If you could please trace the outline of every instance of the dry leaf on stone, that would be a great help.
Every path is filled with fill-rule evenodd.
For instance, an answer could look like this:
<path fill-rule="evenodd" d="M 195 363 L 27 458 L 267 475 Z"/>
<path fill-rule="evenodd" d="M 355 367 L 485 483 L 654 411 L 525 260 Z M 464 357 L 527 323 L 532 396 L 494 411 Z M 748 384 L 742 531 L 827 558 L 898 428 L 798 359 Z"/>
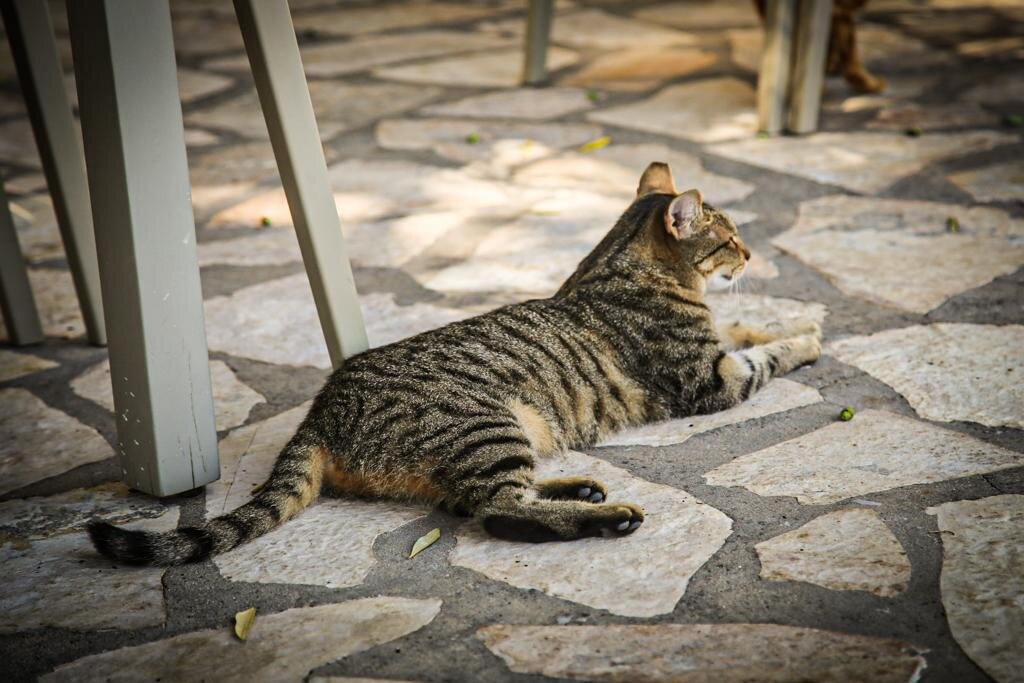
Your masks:
<path fill-rule="evenodd" d="M 611 138 L 607 136 L 602 136 L 580 146 L 578 151 L 584 153 L 596 151 L 608 146 L 611 142 Z"/>
<path fill-rule="evenodd" d="M 236 613 L 235 618 L 235 624 L 234 631 L 239 640 L 245 641 L 254 622 L 256 614 L 256 608 L 252 608 Z"/>
<path fill-rule="evenodd" d="M 418 539 L 413 546 L 409 555 L 409 560 L 439 540 L 441 533 L 439 528 L 435 528 Z"/>

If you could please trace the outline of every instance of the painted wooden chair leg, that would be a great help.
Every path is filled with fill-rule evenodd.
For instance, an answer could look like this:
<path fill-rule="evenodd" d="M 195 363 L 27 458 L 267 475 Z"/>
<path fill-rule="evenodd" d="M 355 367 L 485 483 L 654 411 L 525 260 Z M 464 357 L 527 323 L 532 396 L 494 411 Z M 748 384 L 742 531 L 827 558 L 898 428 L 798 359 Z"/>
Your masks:
<path fill-rule="evenodd" d="M 548 79 L 547 55 L 554 9 L 554 0 L 529 0 L 527 22 L 524 47 L 524 71 L 523 80 L 526 85 L 538 85 L 544 83 Z"/>
<path fill-rule="evenodd" d="M 787 129 L 794 133 L 808 133 L 817 129 L 831 28 L 832 0 L 800 0 L 797 21 L 792 82 Z"/>
<path fill-rule="evenodd" d="M 74 125 L 71 106 L 67 96 L 47 2 L 36 0 L 4 0 L 0 6 L 46 179 L 90 344 L 106 345 L 106 336 L 94 231 L 81 141 Z"/>
<path fill-rule="evenodd" d="M 334 366 L 339 367 L 344 359 L 364 350 L 369 346 L 338 214 L 328 180 L 325 160 L 290 14 L 286 0 L 234 0 L 235 8 L 299 243 L 329 353 Z"/>
<path fill-rule="evenodd" d="M 765 37 L 759 72 L 757 92 L 757 104 L 760 130 L 772 134 L 780 132 L 784 126 L 790 78 L 794 23 L 797 0 L 768 0 L 765 9 Z"/>
<path fill-rule="evenodd" d="M 117 435 L 117 450 L 128 485 L 162 497 L 198 487 L 219 478 L 219 463 L 187 163 L 168 0 L 77 0 L 67 3 L 91 201 L 96 234 L 109 345 Z"/>
<path fill-rule="evenodd" d="M 6 193 L 0 183 L 0 306 L 9 340 L 12 344 L 20 346 L 41 343 L 44 337 L 39 317 L 29 283 L 26 266 L 20 248 Z"/>

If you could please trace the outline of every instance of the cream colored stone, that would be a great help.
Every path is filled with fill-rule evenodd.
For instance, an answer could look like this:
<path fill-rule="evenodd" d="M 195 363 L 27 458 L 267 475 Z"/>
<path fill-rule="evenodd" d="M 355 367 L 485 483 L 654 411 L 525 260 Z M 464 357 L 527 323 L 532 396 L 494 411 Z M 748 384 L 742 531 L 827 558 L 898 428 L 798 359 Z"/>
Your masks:
<path fill-rule="evenodd" d="M 1024 163 L 1018 160 L 1004 163 L 994 164 L 980 168 L 951 174 L 946 178 L 971 195 L 978 202 L 1024 202 Z"/>
<path fill-rule="evenodd" d="M 771 328 L 780 324 L 785 324 L 808 320 L 822 324 L 827 314 L 827 306 L 817 302 L 806 302 L 793 299 L 752 294 L 708 293 L 704 300 L 711 310 L 717 325 L 738 322 L 758 327 Z"/>
<path fill-rule="evenodd" d="M 561 14 L 552 22 L 551 39 L 555 43 L 575 48 L 605 50 L 620 50 L 633 48 L 639 45 L 652 48 L 663 48 L 675 45 L 692 45 L 697 42 L 697 36 L 660 25 L 656 22 L 646 22 L 614 15 L 598 9 L 582 9 Z M 525 29 L 525 21 L 518 17 L 513 19 L 481 24 L 480 29 L 520 36 Z"/>
<path fill-rule="evenodd" d="M 668 624 L 634 625 L 607 624 L 598 626 L 487 626 L 477 631 L 477 637 L 515 673 L 618 683 L 746 683 L 754 680 L 783 682 L 812 681 L 835 683 L 846 681 L 909 683 L 916 681 L 926 662 L 917 649 L 903 641 L 774 624 Z"/>
<path fill-rule="evenodd" d="M 621 198 L 623 211 L 635 196 L 640 176 L 651 161 L 662 161 L 669 164 L 681 191 L 691 188 L 698 188 L 707 201 L 717 206 L 745 199 L 755 188 L 749 183 L 707 171 L 697 157 L 661 144 L 618 144 L 614 142 L 609 146 L 587 153 L 572 151 L 534 162 L 516 171 L 513 177 L 516 183 L 539 188 L 561 187 L 597 193 Z"/>
<path fill-rule="evenodd" d="M 927 509 L 928 514 L 936 515 L 943 548 L 943 560 L 940 584 L 943 604 L 952 635 L 968 655 L 995 680 L 1004 683 L 1018 680 L 1024 663 L 1024 653 L 1020 646 L 1024 639 L 1024 533 L 1024 495 L 999 495 L 978 500 L 949 502 Z"/>
<path fill-rule="evenodd" d="M 820 183 L 837 185 L 859 193 L 871 194 L 880 192 L 902 178 L 917 172 L 932 162 L 986 150 L 1015 141 L 1017 137 L 993 131 L 973 131 L 961 133 L 925 134 L 917 138 L 893 133 L 860 132 L 848 133 L 818 133 L 807 136 L 744 140 L 714 145 L 708 151 L 734 160 L 806 178 Z"/>
<path fill-rule="evenodd" d="M 753 87 L 731 76 L 701 80 L 667 87 L 647 99 L 637 102 L 592 112 L 586 116 L 591 120 L 606 124 L 706 143 L 750 137 L 757 131 L 757 122 Z"/>
<path fill-rule="evenodd" d="M 725 32 L 729 43 L 731 59 L 734 64 L 749 71 L 758 72 L 763 48 L 763 30 L 760 26 L 753 28 L 742 28 L 730 29 Z"/>
<path fill-rule="evenodd" d="M 219 360 L 210 360 L 210 366 L 217 431 L 229 429 L 245 422 L 252 407 L 265 401 L 265 397 L 241 382 L 227 364 Z M 111 388 L 109 361 L 103 361 L 72 380 L 70 386 L 75 393 L 104 407 L 113 412 L 114 406 Z"/>
<path fill-rule="evenodd" d="M 725 27 L 748 26 L 759 26 L 758 14 L 754 6 L 744 0 L 705 0 L 700 2 L 689 2 L 685 3 L 673 2 L 644 7 L 633 13 L 635 17 L 660 25 L 667 25 L 685 29 L 720 29 Z"/>
<path fill-rule="evenodd" d="M 325 498 L 281 528 L 216 558 L 215 563 L 225 577 L 236 581 L 322 585 L 334 588 L 359 585 L 376 562 L 372 546 L 376 537 L 424 515 L 428 511 L 421 506 Z M 266 480 L 278 455 L 292 436 L 309 408 L 309 402 L 269 419 L 235 430 L 220 442 L 221 479 L 207 486 L 207 519 L 223 514 L 243 504 L 251 498 L 253 489 Z"/>
<path fill-rule="evenodd" d="M 319 11 L 297 14 L 293 21 L 296 31 L 312 31 L 318 34 L 343 36 L 354 35 L 466 21 L 481 18 L 504 8 L 500 6 L 481 4 L 457 4 L 432 0 L 419 0 L 411 2 L 374 6 L 347 6 L 340 11 L 335 7 Z"/>
<path fill-rule="evenodd" d="M 418 118 L 414 119 L 394 119 L 381 121 L 376 127 L 377 142 L 383 149 L 404 150 L 430 150 L 443 157 L 460 162 L 468 162 L 476 160 L 499 161 L 498 166 L 511 167 L 565 148 L 578 146 L 597 138 L 603 133 L 599 126 L 582 123 L 539 123 L 472 121 L 461 119 L 440 119 Z"/>
<path fill-rule="evenodd" d="M 997 58 L 1018 59 L 1024 56 L 1024 37 L 1018 36 L 1006 36 L 1008 37 L 986 38 L 962 42 L 957 45 L 956 50 L 961 55 L 974 58 Z"/>
<path fill-rule="evenodd" d="M 71 339 L 85 335 L 85 328 L 70 272 L 62 269 L 42 268 L 30 268 L 28 272 L 29 282 L 45 336 Z M 6 328 L 0 320 L 0 339 L 7 339 Z"/>
<path fill-rule="evenodd" d="M 30 197 L 24 197 L 8 203 L 17 232 L 19 246 L 27 263 L 36 264 L 45 261 L 65 258 L 65 253 L 53 205 L 48 193 L 45 193 Z M 9 185 L 5 180 L 5 190 L 11 191 Z M 45 181 L 42 189 L 46 190 Z"/>
<path fill-rule="evenodd" d="M 805 435 L 738 458 L 708 472 L 704 477 L 708 484 L 719 486 L 741 486 L 761 496 L 794 496 L 802 504 L 829 504 L 858 495 L 912 485 L 932 483 L 1005 469 L 1024 465 L 1024 456 L 963 434 L 935 427 L 923 422 L 883 411 L 862 410 L 850 422 L 838 422 Z"/>
<path fill-rule="evenodd" d="M 891 597 L 906 590 L 911 576 L 911 565 L 903 548 L 876 511 L 862 508 L 848 508 L 820 516 L 798 528 L 757 544 L 755 548 L 761 565 L 760 578 L 778 581 L 803 581 L 835 590 L 862 590 L 884 597 Z"/>
<path fill-rule="evenodd" d="M 240 289 L 229 296 L 220 296 L 204 301 L 208 346 L 214 350 L 270 363 L 301 366 L 330 367 L 329 358 L 307 278 L 303 273 Z M 393 294 L 373 293 L 359 298 L 371 346 L 380 346 L 448 323 L 467 316 L 464 312 L 421 303 L 404 306 L 396 305 Z"/>
<path fill-rule="evenodd" d="M 1024 390 L 1020 378 L 1024 372 L 1024 325 L 997 326 L 954 323 L 935 323 L 882 331 L 872 335 L 847 338 L 830 344 L 827 353 L 872 375 L 903 395 L 921 418 L 937 421 L 971 421 L 990 426 L 1024 427 Z"/>
<path fill-rule="evenodd" d="M 54 476 L 79 466 L 113 457 L 112 449 L 99 433 L 64 413 L 48 406 L 26 390 L 18 388 L 0 389 L 0 405 L 4 406 L 0 414 L 0 494 L 15 490 L 36 481 Z"/>
<path fill-rule="evenodd" d="M 0 583 L 0 634 L 44 628 L 59 628 L 75 630 L 118 629 L 126 630 L 163 625 L 166 618 L 162 586 L 163 568 L 133 568 L 115 565 L 97 554 L 85 533 L 78 532 L 31 540 L 28 547 L 19 548 L 14 545 L 0 547 L 0 563 L 4 571 L 4 581 Z M 178 521 L 177 507 L 168 509 L 158 517 L 126 523 L 127 528 L 165 531 L 175 528 Z M 45 500 L 34 499 L 42 511 L 67 516 L 68 511 Z M 122 501 L 118 517 L 130 519 L 133 515 Z M 113 513 L 101 503 L 93 508 L 97 514 Z M 82 512 L 83 505 L 78 503 L 70 513 L 77 518 Z"/>
<path fill-rule="evenodd" d="M 225 627 L 187 633 L 141 645 L 122 648 L 85 657 L 59 667 L 53 672 L 42 677 L 40 681 L 129 681 L 141 678 L 172 680 L 275 681 L 301 680 L 313 669 L 333 661 L 409 634 L 430 623 L 440 611 L 442 601 L 435 599 L 419 600 L 401 597 L 372 597 L 313 607 L 295 608 L 273 614 L 258 614 L 245 644 L 239 643 L 230 628 Z"/>
<path fill-rule="evenodd" d="M 908 200 L 864 198 L 835 195 L 802 202 L 794 227 L 772 239 L 774 245 L 824 273 L 841 291 L 893 308 L 920 313 L 931 311 L 953 296 L 988 283 L 997 277 L 1016 271 L 1024 262 L 1024 221 L 1010 218 L 1006 212 L 997 209 Z M 946 223 L 951 216 L 959 222 L 958 230 L 952 232 Z"/>
<path fill-rule="evenodd" d="M 748 400 L 733 408 L 716 413 L 669 420 L 648 425 L 628 429 L 604 439 L 599 446 L 662 446 L 683 443 L 692 436 L 728 425 L 735 424 L 808 405 L 821 402 L 823 399 L 816 389 L 782 378 L 776 378 Z"/>
<path fill-rule="evenodd" d="M 590 109 L 592 105 L 585 92 L 576 88 L 546 87 L 548 88 L 523 88 L 496 91 L 432 105 L 425 108 L 421 111 L 427 115 L 491 119 L 504 119 L 547 120 L 561 117 L 568 114 Z"/>
<path fill-rule="evenodd" d="M 566 78 L 563 83 L 585 87 L 627 92 L 649 90 L 665 81 L 688 75 L 710 67 L 718 61 L 714 52 L 689 48 L 634 48 L 602 54 L 584 68 Z"/>
<path fill-rule="evenodd" d="M 182 103 L 186 104 L 203 97 L 225 90 L 233 84 L 231 79 L 220 75 L 179 66 L 176 72 L 179 97 Z M 65 73 L 66 89 L 69 95 L 70 104 L 74 107 L 78 107 L 77 89 L 74 72 Z"/>
<path fill-rule="evenodd" d="M 355 84 L 313 80 L 308 85 L 321 139 L 329 139 L 344 131 L 359 127 L 384 116 L 391 115 L 415 108 L 436 97 L 439 93 L 437 89 L 393 84 Z M 266 139 L 267 128 L 257 96 L 253 89 L 244 94 L 216 106 L 188 114 L 185 120 L 188 125 L 219 129 L 256 139 Z"/>
<path fill-rule="evenodd" d="M 58 367 L 58 363 L 31 354 L 0 349 L 0 383 L 40 371 Z"/>
<path fill-rule="evenodd" d="M 386 79 L 419 84 L 434 84 L 464 87 L 514 87 L 520 85 L 522 74 L 522 49 L 503 49 L 479 53 L 449 57 L 405 65 L 375 68 L 373 72 L 375 76 Z M 579 56 L 574 52 L 552 46 L 548 51 L 547 66 L 553 72 L 576 63 Z"/>
<path fill-rule="evenodd" d="M 954 102 L 946 104 L 934 104 L 922 105 L 911 103 L 903 103 L 883 108 L 866 126 L 870 130 L 905 131 L 912 128 L 927 131 L 951 128 L 993 128 L 999 121 L 998 117 L 986 111 L 976 104 L 968 102 Z"/>
<path fill-rule="evenodd" d="M 485 534 L 476 522 L 468 522 L 457 531 L 457 544 L 449 558 L 451 564 L 475 570 L 491 578 L 522 588 L 536 589 L 553 596 L 625 616 L 648 617 L 671 612 L 685 592 L 690 578 L 722 545 L 731 532 L 732 522 L 725 514 L 676 488 L 647 482 L 601 460 L 572 451 L 538 462 L 537 479 L 581 474 L 594 477 L 609 488 L 609 502 L 629 501 L 645 509 L 645 522 L 634 534 L 614 540 L 614 552 L 607 552 L 607 539 L 593 538 L 558 544 L 536 544 L 499 540 Z M 644 562 L 620 562 L 615 557 L 644 557 Z"/>

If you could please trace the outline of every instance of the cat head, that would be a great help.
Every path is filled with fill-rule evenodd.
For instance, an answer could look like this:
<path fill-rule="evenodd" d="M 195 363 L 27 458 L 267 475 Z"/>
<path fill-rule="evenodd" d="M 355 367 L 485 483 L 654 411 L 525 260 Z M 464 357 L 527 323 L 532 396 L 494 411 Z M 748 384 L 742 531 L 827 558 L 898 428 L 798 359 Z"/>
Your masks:
<path fill-rule="evenodd" d="M 680 266 L 693 268 L 703 277 L 709 288 L 715 289 L 727 287 L 741 275 L 751 254 L 740 238 L 735 224 L 726 214 L 705 203 L 699 190 L 693 189 L 680 193 L 676 189 L 669 166 L 659 161 L 650 164 L 641 177 L 637 192 L 638 200 L 656 194 L 670 199 L 663 211 L 658 203 L 658 213 L 651 218 L 649 238 L 659 246 L 654 251 L 656 258 Z"/>

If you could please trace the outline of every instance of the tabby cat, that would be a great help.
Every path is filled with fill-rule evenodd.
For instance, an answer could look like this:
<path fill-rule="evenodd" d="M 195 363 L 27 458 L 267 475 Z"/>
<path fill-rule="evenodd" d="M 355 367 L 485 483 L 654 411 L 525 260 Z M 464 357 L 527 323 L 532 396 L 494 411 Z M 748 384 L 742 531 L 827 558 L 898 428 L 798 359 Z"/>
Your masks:
<path fill-rule="evenodd" d="M 280 455 L 269 478 L 249 503 L 201 525 L 162 533 L 124 530 L 97 520 L 88 525 L 93 542 L 101 553 L 124 563 L 168 565 L 200 561 L 267 533 L 312 503 L 320 493 L 425 501 L 454 513 L 474 516 L 494 536 L 531 541 L 568 540 L 589 536 L 630 534 L 644 522 L 643 509 L 627 501 L 606 502 L 606 488 L 586 475 L 535 481 L 535 460 L 566 448 L 585 447 L 626 426 L 726 409 L 748 398 L 774 377 L 816 360 L 820 353 L 820 328 L 812 322 L 770 332 L 733 323 L 717 332 L 703 299 L 707 283 L 727 283 L 741 275 L 750 255 L 729 216 L 703 202 L 699 191 L 676 192 L 668 165 L 653 162 L 643 174 L 635 201 L 553 297 L 508 306 L 351 357 L 327 380 L 300 427 Z"/>

